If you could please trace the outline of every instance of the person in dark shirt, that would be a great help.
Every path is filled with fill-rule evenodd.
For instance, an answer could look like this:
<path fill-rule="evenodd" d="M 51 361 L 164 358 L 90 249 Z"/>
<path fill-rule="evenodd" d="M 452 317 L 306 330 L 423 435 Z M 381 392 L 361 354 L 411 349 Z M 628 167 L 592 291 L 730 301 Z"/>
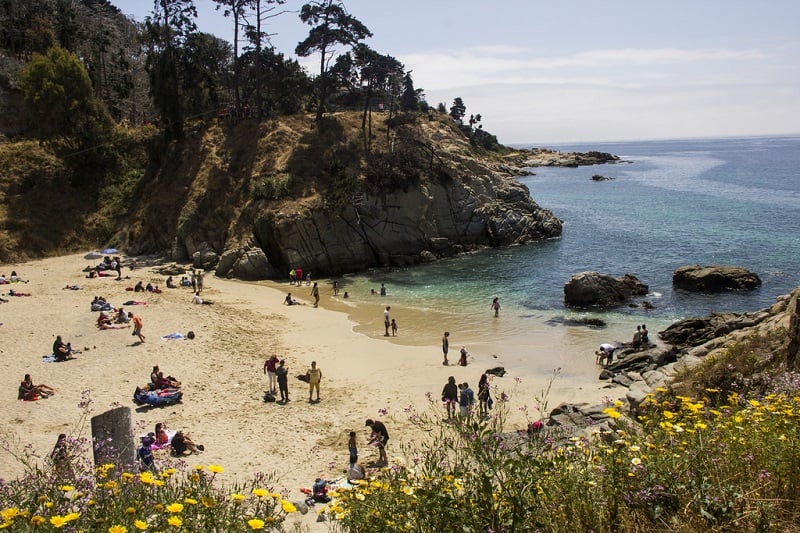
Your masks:
<path fill-rule="evenodd" d="M 385 447 L 389 439 L 388 431 L 383 423 L 377 420 L 367 419 L 365 425 L 366 427 L 370 427 L 372 430 L 372 434 L 370 440 L 370 444 L 377 446 L 379 451 L 379 464 L 383 465 L 387 465 L 388 463 Z"/>

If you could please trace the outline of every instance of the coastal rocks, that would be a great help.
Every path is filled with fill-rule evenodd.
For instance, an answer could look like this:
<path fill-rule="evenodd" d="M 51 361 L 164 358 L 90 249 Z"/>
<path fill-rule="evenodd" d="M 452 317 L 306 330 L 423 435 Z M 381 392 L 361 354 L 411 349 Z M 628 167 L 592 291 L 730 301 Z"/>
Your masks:
<path fill-rule="evenodd" d="M 418 189 L 400 190 L 383 194 L 363 194 L 356 207 L 344 210 L 317 209 L 285 211 L 263 215 L 256 223 L 254 232 L 271 264 L 280 270 L 300 266 L 321 276 L 357 271 L 376 266 L 406 266 L 485 247 L 520 245 L 560 236 L 563 223 L 549 211 L 538 206 L 530 196 L 527 187 L 510 177 L 489 173 L 483 175 L 465 176 L 457 180 L 424 182 Z"/>
<path fill-rule="evenodd" d="M 751 290 L 760 286 L 762 282 L 758 275 L 742 267 L 713 265 L 713 266 L 688 265 L 676 269 L 673 274 L 673 286 L 687 291 L 712 293 L 730 290 Z"/>
<path fill-rule="evenodd" d="M 608 308 L 623 304 L 635 296 L 645 296 L 648 292 L 648 286 L 640 282 L 635 276 L 628 274 L 617 278 L 591 271 L 574 274 L 564 287 L 564 301 L 566 306 L 579 308 L 592 307 Z"/>
<path fill-rule="evenodd" d="M 595 175 L 592 175 L 591 180 L 596 182 L 605 181 L 609 181 L 614 179 L 616 179 L 612 177 L 608 177 L 601 175 L 597 174 L 593 174 Z"/>
<path fill-rule="evenodd" d="M 754 327 L 770 316 L 768 309 L 755 312 L 750 312 L 742 314 L 732 313 L 713 313 L 706 317 L 694 317 L 682 320 L 674 323 L 664 330 L 657 333 L 660 339 L 674 346 L 676 350 L 684 351 L 690 348 L 701 345 L 712 340 L 729 334 L 737 330 Z"/>
<path fill-rule="evenodd" d="M 263 250 L 252 239 L 247 244 L 224 251 L 217 265 L 216 271 L 216 275 L 220 277 L 233 277 L 245 280 L 260 280 L 273 278 L 278 276 L 278 271 L 272 266 Z"/>
<path fill-rule="evenodd" d="M 208 242 L 203 241 L 198 246 L 196 251 L 192 255 L 192 262 L 194 267 L 206 270 L 211 270 L 215 268 L 219 260 L 219 256 L 217 253 Z"/>
<path fill-rule="evenodd" d="M 529 167 L 574 167 L 586 165 L 611 164 L 620 162 L 620 158 L 612 154 L 596 151 L 592 151 L 584 153 L 572 152 L 561 152 L 544 148 L 533 148 L 529 150 L 521 150 L 519 154 L 514 154 L 515 161 L 522 166 Z"/>

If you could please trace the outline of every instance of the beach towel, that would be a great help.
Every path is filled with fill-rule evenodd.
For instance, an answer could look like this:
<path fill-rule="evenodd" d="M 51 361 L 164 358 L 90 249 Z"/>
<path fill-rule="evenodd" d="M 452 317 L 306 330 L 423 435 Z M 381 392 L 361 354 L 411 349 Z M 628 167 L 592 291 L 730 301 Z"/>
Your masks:
<path fill-rule="evenodd" d="M 130 300 L 123 303 L 123 306 L 138 305 L 146 305 L 146 301 L 136 301 Z"/>
<path fill-rule="evenodd" d="M 55 356 L 51 354 L 52 355 L 47 355 L 42 357 L 42 362 L 45 363 L 51 363 L 56 362 L 56 360 Z"/>
<path fill-rule="evenodd" d="M 161 337 L 162 340 L 179 340 L 184 338 L 184 336 L 180 333 L 171 333 Z"/>

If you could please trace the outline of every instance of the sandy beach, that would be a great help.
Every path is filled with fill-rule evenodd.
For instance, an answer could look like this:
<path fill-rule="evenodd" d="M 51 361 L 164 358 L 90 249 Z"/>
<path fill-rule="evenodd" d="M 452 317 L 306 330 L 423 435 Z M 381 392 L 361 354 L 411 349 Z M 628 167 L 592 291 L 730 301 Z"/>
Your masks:
<path fill-rule="evenodd" d="M 301 500 L 300 487 L 309 487 L 316 477 L 338 478 L 347 464 L 347 433 L 357 431 L 360 458 L 366 463 L 377 458 L 377 450 L 367 446 L 366 418 L 383 419 L 390 433 L 389 458 L 399 454 L 399 443 L 420 438 L 407 419 L 406 408 L 428 409 L 427 393 L 437 400 L 449 375 L 474 387 L 485 369 L 504 365 L 510 373 L 492 380 L 493 391 L 510 394 L 509 422 L 512 427 L 524 427 L 527 416 L 536 418 L 535 399 L 546 388 L 550 372 L 516 373 L 513 358 L 502 355 L 501 338 L 473 347 L 468 367 L 443 366 L 439 336 L 431 338 L 438 329 L 429 316 L 404 316 L 399 338 L 385 338 L 380 323 L 384 301 L 334 298 L 329 284 L 320 279 L 321 307 L 313 308 L 309 289 L 274 283 L 252 283 L 220 279 L 206 273 L 203 297 L 214 305 L 193 305 L 191 288 L 165 289 L 165 278 L 146 265 L 123 271 L 122 282 L 110 277 L 87 279 L 84 267 L 99 263 L 78 254 L 21 264 L 11 264 L 0 267 L 7 276 L 13 269 L 29 283 L 0 286 L 8 303 L 0 303 L 0 359 L 3 370 L 3 435 L 22 446 L 30 444 L 43 462 L 61 432 L 88 435 L 89 427 L 78 427 L 82 392 L 90 389 L 94 415 L 119 405 L 131 407 L 135 435 L 150 432 L 157 421 L 190 433 L 207 451 L 187 458 L 188 464 L 222 464 L 222 482 L 248 478 L 257 472 L 274 472 L 279 480 L 275 488 L 289 491 L 292 499 Z M 598 402 L 621 395 L 621 389 L 607 388 L 598 379 L 593 357 L 582 354 L 566 357 L 560 353 L 564 332 L 555 328 L 528 348 L 555 353 L 544 365 L 563 368 L 547 399 L 551 408 L 561 402 Z M 136 385 L 146 385 L 153 365 L 182 381 L 183 403 L 157 408 L 140 408 L 131 401 Z M 146 342 L 140 344 L 129 328 L 100 331 L 95 325 L 98 313 L 90 311 L 90 302 L 96 294 L 143 317 Z M 291 401 L 286 406 L 262 401 L 268 380 L 262 369 L 266 356 L 273 353 L 287 361 Z M 53 397 L 32 402 L 17 401 L 17 388 L 25 373 L 57 390 Z M 43 363 L 57 334 L 83 352 L 74 360 L 62 363 Z M 308 403 L 308 386 L 295 377 L 304 373 L 314 360 L 323 372 L 320 403 Z M 0 458 L 0 478 L 18 477 L 23 468 L 5 451 Z M 163 288 L 162 294 L 126 292 L 140 280 Z M 355 330 L 359 319 L 377 319 L 378 330 L 367 334 Z M 161 340 L 162 335 L 195 332 L 195 340 Z M 305 305 L 282 305 L 288 289 Z M 458 359 L 459 340 L 451 342 L 450 364 Z M 7 296 L 9 289 L 32 293 L 23 297 Z M 146 300 L 146 305 L 122 306 L 128 300 Z M 82 290 L 65 290 L 66 285 L 79 285 Z"/>

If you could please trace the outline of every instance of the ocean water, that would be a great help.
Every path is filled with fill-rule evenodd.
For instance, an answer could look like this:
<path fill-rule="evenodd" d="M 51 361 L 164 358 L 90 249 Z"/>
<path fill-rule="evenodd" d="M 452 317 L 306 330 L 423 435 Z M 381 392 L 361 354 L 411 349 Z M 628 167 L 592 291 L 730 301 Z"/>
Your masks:
<path fill-rule="evenodd" d="M 535 175 L 519 178 L 528 187 L 535 201 L 565 221 L 561 238 L 526 246 L 488 250 L 411 268 L 373 270 L 341 279 L 342 289 L 350 292 L 352 303 L 360 307 L 356 329 L 375 336 L 383 333 L 380 308 L 390 304 L 408 341 L 437 344 L 444 329 L 454 330 L 454 344 L 469 343 L 487 352 L 512 351 L 522 362 L 547 359 L 536 348 L 552 351 L 554 343 L 566 350 L 587 351 L 602 341 L 628 341 L 636 324 L 647 323 L 653 339 L 657 340 L 656 331 L 677 320 L 718 311 L 748 312 L 770 306 L 777 298 L 800 285 L 800 137 L 747 138 L 604 143 L 548 146 L 563 151 L 599 150 L 619 155 L 625 163 L 574 168 L 534 168 Z M 649 286 L 652 310 L 624 307 L 604 312 L 573 312 L 563 306 L 563 287 L 572 274 L 591 270 L 620 277 L 629 272 Z M 676 267 L 695 263 L 703 265 L 720 264 L 746 267 L 760 275 L 764 285 L 754 291 L 705 295 L 673 290 L 671 280 Z M 587 316 L 602 318 L 610 326 L 598 329 L 566 325 L 562 321 Z M 502 305 L 500 320 L 491 318 L 490 302 L 497 295 Z M 386 298 L 368 296 L 371 288 L 377 290 L 383 282 L 390 293 Z M 614 179 L 598 182 L 590 180 L 594 173 Z M 414 324 L 413 331 L 404 331 L 403 319 Z"/>

